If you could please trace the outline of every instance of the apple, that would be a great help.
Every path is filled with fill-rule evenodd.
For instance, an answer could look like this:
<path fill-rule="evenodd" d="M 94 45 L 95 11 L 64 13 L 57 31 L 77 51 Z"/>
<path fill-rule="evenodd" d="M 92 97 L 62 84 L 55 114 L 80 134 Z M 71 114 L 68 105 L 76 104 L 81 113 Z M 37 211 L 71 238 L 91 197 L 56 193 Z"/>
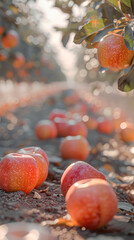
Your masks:
<path fill-rule="evenodd" d="M 22 191 L 26 193 L 27 194 L 31 192 L 34 188 L 36 185 L 38 180 L 39 172 L 37 164 L 35 160 L 32 156 L 24 154 L 16 153 L 11 153 L 3 157 L 0 163 L 0 186 L 4 191 L 9 192 Z"/>
<path fill-rule="evenodd" d="M 57 136 L 59 137 L 63 137 L 67 136 L 66 131 L 68 124 L 68 120 L 65 118 L 55 117 L 53 120 L 54 124 L 56 125 L 57 131 Z"/>
<path fill-rule="evenodd" d="M 87 139 L 79 135 L 77 136 L 68 136 L 64 138 L 60 145 L 60 152 L 63 159 L 73 159 L 78 160 L 85 161 L 88 156 L 90 151 L 90 147 L 88 142 Z"/>
<path fill-rule="evenodd" d="M 97 120 L 94 118 L 90 117 L 86 115 L 85 114 L 82 118 L 83 123 L 86 125 L 87 129 L 96 129 L 98 125 Z"/>
<path fill-rule="evenodd" d="M 36 124 L 35 129 L 35 134 L 39 140 L 44 140 L 49 139 L 56 138 L 57 134 L 57 129 L 54 123 L 52 122 L 54 121 L 48 120 L 41 120 Z"/>
<path fill-rule="evenodd" d="M 68 125 L 66 129 L 66 135 L 69 136 L 73 136 L 80 135 L 84 137 L 86 137 L 88 133 L 88 130 L 84 123 L 80 121 L 70 120 L 68 121 Z"/>
<path fill-rule="evenodd" d="M 94 178 L 98 178 L 106 180 L 105 176 L 100 172 L 94 168 L 94 167 L 87 163 L 82 161 L 78 161 L 78 162 L 73 163 L 66 168 L 61 178 L 61 190 L 64 196 L 65 196 L 68 190 L 71 186 L 71 185 L 80 180 Z"/>
<path fill-rule="evenodd" d="M 32 146 L 28 147 L 22 148 L 18 150 L 18 153 L 29 154 L 29 153 L 34 154 L 38 154 L 42 155 L 48 166 L 49 168 L 49 161 L 47 155 L 44 150 L 39 147 L 35 146 Z"/>
<path fill-rule="evenodd" d="M 37 153 L 23 153 L 23 150 L 22 152 L 20 148 L 19 154 L 20 153 L 32 156 L 34 159 L 36 161 L 39 173 L 38 176 L 38 180 L 35 187 L 36 188 L 40 187 L 42 184 L 46 179 L 48 175 L 48 166 L 42 155 L 41 155 Z"/>
<path fill-rule="evenodd" d="M 49 113 L 48 118 L 49 120 L 53 121 L 55 117 L 56 119 L 56 117 L 63 118 L 68 118 L 68 113 L 65 111 L 61 109 L 56 109 L 58 108 L 54 109 Z"/>
<path fill-rule="evenodd" d="M 126 122 L 122 122 L 120 126 L 121 127 L 120 130 L 121 128 L 119 135 L 120 133 L 120 139 L 125 142 L 134 142 L 134 124 L 132 123 Z"/>
<path fill-rule="evenodd" d="M 70 187 L 65 197 L 67 210 L 71 217 L 74 224 L 87 228 L 91 230 L 96 230 L 106 225 L 113 217 L 116 214 L 117 210 L 118 202 L 116 194 L 113 189 L 108 183 L 108 182 L 102 179 L 94 178 L 92 179 L 87 179 L 76 182 Z"/>
<path fill-rule="evenodd" d="M 100 133 L 105 134 L 111 134 L 113 131 L 113 125 L 112 120 L 106 119 L 102 119 L 98 121 L 98 124 L 97 129 Z"/>

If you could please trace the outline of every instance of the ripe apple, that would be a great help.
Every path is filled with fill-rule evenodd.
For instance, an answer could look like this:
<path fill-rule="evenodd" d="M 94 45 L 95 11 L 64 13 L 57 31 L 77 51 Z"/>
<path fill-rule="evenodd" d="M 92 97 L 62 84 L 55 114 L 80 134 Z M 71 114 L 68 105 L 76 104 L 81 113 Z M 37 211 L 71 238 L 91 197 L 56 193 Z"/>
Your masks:
<path fill-rule="evenodd" d="M 100 172 L 94 168 L 94 167 L 87 163 L 82 161 L 78 161 L 78 162 L 73 163 L 66 168 L 61 178 L 61 190 L 64 196 L 65 196 L 68 190 L 71 186 L 71 185 L 80 180 L 94 178 L 98 178 L 106 180 L 105 176 Z"/>
<path fill-rule="evenodd" d="M 129 50 L 126 46 L 124 41 L 124 37 L 121 35 L 113 33 L 112 33 L 104 36 L 100 41 L 98 45 L 97 52 L 98 50 L 98 60 L 101 66 L 106 68 L 110 68 L 113 71 L 118 71 L 127 68 L 131 65 L 134 55 L 134 51 Z"/>
<path fill-rule="evenodd" d="M 16 69 L 18 69 L 22 67 L 25 63 L 25 58 L 23 54 L 19 52 L 18 51 L 15 55 L 15 58 L 13 62 L 13 67 Z"/>
<path fill-rule="evenodd" d="M 90 117 L 86 115 L 84 115 L 82 119 L 84 124 L 86 125 L 87 129 L 96 129 L 98 125 L 97 120 L 94 118 Z"/>
<path fill-rule="evenodd" d="M 57 117 L 60 118 L 68 118 L 68 113 L 65 111 L 61 109 L 56 109 L 58 108 L 54 109 L 49 113 L 48 118 L 48 119 L 52 121 L 55 120 L 53 119 Z"/>
<path fill-rule="evenodd" d="M 35 127 L 35 133 L 38 139 L 40 140 L 44 140 L 49 139 L 56 138 L 57 134 L 57 129 L 54 123 L 52 122 L 54 121 L 48 120 L 42 120 L 38 122 Z"/>
<path fill-rule="evenodd" d="M 100 133 L 105 134 L 111 134 L 113 131 L 113 125 L 112 120 L 106 119 L 102 119 L 98 121 L 98 124 L 97 129 Z"/>
<path fill-rule="evenodd" d="M 78 160 L 85 161 L 89 154 L 90 148 L 89 144 L 86 138 L 83 137 L 79 135 L 77 136 L 69 136 L 64 138 L 60 145 L 60 152 L 63 159 L 73 159 Z"/>
<path fill-rule="evenodd" d="M 11 153 L 3 157 L 0 163 L 0 186 L 4 191 L 9 192 L 22 191 L 26 193 L 27 194 L 31 192 L 36 185 L 38 180 L 39 172 L 37 164 L 35 160 L 32 156 L 24 154 L 15 153 Z"/>
<path fill-rule="evenodd" d="M 63 137 L 67 136 L 66 130 L 68 125 L 68 120 L 65 118 L 64 118 L 57 117 L 53 119 L 54 124 L 56 125 L 57 131 L 57 136 L 59 137 Z"/>
<path fill-rule="evenodd" d="M 39 171 L 37 184 L 36 184 L 35 188 L 37 188 L 41 186 L 42 184 L 46 179 L 48 175 L 48 166 L 42 155 L 41 155 L 37 153 L 23 153 L 23 150 L 22 152 L 20 148 L 19 154 L 20 153 L 32 156 L 36 162 L 37 163 L 38 171 Z"/>
<path fill-rule="evenodd" d="M 66 195 L 66 205 L 68 212 L 71 216 L 72 220 L 76 225 L 85 227 L 90 229 L 91 230 L 96 230 L 106 225 L 113 217 L 116 214 L 118 202 L 117 197 L 113 189 L 108 183 L 108 182 L 102 179 L 95 178 L 93 179 L 87 179 L 76 182 L 70 187 Z"/>
<path fill-rule="evenodd" d="M 121 126 L 120 135 L 121 140 L 125 142 L 134 142 L 134 124 L 132 123 L 124 122 L 119 126 Z"/>
<path fill-rule="evenodd" d="M 68 124 L 66 130 L 66 136 L 73 136 L 80 135 L 84 137 L 86 137 L 88 133 L 88 130 L 84 123 L 80 121 L 70 120 L 69 119 Z"/>
<path fill-rule="evenodd" d="M 49 166 L 49 161 L 47 155 L 43 149 L 39 147 L 33 146 L 29 146 L 31 147 L 27 147 L 19 149 L 18 153 L 27 154 L 31 153 L 32 154 L 39 154 L 43 156 L 44 160 L 45 161 L 46 161 L 48 168 Z"/>
<path fill-rule="evenodd" d="M 3 47 L 6 48 L 12 48 L 17 46 L 19 41 L 18 33 L 14 30 L 9 30 L 9 31 L 4 33 L 2 36 L 1 42 Z"/>

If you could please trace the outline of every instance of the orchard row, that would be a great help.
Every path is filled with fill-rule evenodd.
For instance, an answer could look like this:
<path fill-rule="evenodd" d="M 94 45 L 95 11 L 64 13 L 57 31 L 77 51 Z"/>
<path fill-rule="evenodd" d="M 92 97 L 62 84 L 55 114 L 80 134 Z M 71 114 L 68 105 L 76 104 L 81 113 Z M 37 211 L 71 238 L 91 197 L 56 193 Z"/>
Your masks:
<path fill-rule="evenodd" d="M 61 193 L 65 196 L 66 206 L 69 213 L 74 224 L 78 226 L 83 226 L 92 230 L 100 228 L 107 224 L 112 218 L 116 214 L 118 202 L 116 194 L 113 189 L 108 183 L 106 177 L 102 173 L 92 166 L 85 162 L 89 155 L 91 150 L 91 145 L 88 141 L 87 137 L 91 130 L 95 130 L 102 134 L 111 134 L 116 132 L 124 142 L 133 141 L 134 132 L 134 128 L 132 124 L 126 122 L 125 116 L 121 114 L 110 119 L 103 117 L 101 121 L 94 117 L 94 118 L 90 116 L 89 112 L 94 111 L 96 112 L 100 110 L 95 105 L 89 106 L 86 102 L 78 100 L 78 96 L 74 95 L 63 99 L 66 105 L 70 105 L 70 101 L 75 103 L 73 107 L 69 107 L 67 111 L 60 109 L 53 109 L 49 114 L 47 119 L 38 121 L 35 127 L 35 134 L 40 141 L 45 141 L 53 138 L 60 137 L 61 141 L 59 150 L 63 160 L 74 159 L 75 162 L 66 168 L 61 178 Z M 0 186 L 4 191 L 9 192 L 22 191 L 28 194 L 35 188 L 39 188 L 47 178 L 49 166 L 49 158 L 44 151 L 44 150 L 39 147 L 32 147 L 34 146 L 20 149 L 15 153 L 11 153 L 3 157 L 0 163 Z"/>

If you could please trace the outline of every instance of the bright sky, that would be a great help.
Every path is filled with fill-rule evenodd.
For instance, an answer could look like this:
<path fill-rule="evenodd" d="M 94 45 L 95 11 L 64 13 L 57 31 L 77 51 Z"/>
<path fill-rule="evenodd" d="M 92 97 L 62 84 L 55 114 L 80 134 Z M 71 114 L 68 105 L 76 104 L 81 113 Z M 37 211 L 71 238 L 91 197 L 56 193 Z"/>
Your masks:
<path fill-rule="evenodd" d="M 51 7 L 53 6 L 53 0 L 38 0 L 37 4 L 39 9 L 40 9 L 43 11 L 44 15 L 44 21 L 42 21 L 41 28 L 50 35 L 50 43 L 54 48 L 57 53 L 58 61 L 67 77 L 68 80 L 73 80 L 76 71 L 75 64 L 75 56 L 73 52 L 71 50 L 75 45 L 72 40 L 69 42 L 68 47 L 67 49 L 62 46 L 61 39 L 61 33 L 57 32 L 53 29 L 53 26 L 63 27 L 66 26 L 66 21 L 67 15 L 62 13 L 59 9 Z"/>

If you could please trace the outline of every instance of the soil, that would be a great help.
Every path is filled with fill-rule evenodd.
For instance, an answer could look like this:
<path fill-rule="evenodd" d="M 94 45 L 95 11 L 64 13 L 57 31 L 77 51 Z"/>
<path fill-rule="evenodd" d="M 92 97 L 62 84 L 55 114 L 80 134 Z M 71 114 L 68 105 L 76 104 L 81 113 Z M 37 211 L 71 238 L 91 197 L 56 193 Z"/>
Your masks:
<path fill-rule="evenodd" d="M 47 97 L 44 101 L 37 101 L 33 104 L 28 106 L 22 107 L 13 112 L 8 112 L 0 119 L 0 157 L 2 158 L 5 154 L 18 151 L 20 148 L 30 146 L 40 146 L 47 154 L 50 162 L 48 178 L 39 189 L 34 190 L 27 195 L 19 190 L 19 192 L 7 193 L 0 189 L 0 225 L 17 222 L 23 222 L 37 224 L 48 230 L 52 236 L 60 240 L 64 239 L 75 240 L 81 240 L 83 239 L 90 240 L 94 239 L 99 240 L 124 240 L 122 239 L 130 240 L 134 239 L 134 173 L 134 148 L 132 144 L 124 144 L 119 138 L 118 134 L 105 135 L 99 133 L 95 130 L 89 130 L 87 138 L 91 147 L 91 152 L 86 161 L 104 173 L 108 181 L 113 187 L 117 194 L 119 202 L 118 211 L 115 217 L 102 229 L 93 232 L 87 229 L 75 226 L 71 226 L 67 218 L 68 217 L 64 197 L 61 192 L 60 185 L 61 176 L 67 166 L 76 160 L 73 159 L 64 161 L 60 156 L 59 147 L 62 138 L 57 138 L 52 140 L 40 141 L 37 139 L 34 133 L 34 129 L 37 122 L 42 119 L 47 119 L 50 111 L 54 108 L 67 109 L 68 107 L 63 103 L 62 99 L 66 92 L 64 91 L 55 95 Z M 89 111 L 88 114 L 89 114 L 97 118 L 100 114 Z M 23 239 L 21 238 L 13 238 L 16 239 Z M 48 239 L 44 237 L 43 240 Z"/>

